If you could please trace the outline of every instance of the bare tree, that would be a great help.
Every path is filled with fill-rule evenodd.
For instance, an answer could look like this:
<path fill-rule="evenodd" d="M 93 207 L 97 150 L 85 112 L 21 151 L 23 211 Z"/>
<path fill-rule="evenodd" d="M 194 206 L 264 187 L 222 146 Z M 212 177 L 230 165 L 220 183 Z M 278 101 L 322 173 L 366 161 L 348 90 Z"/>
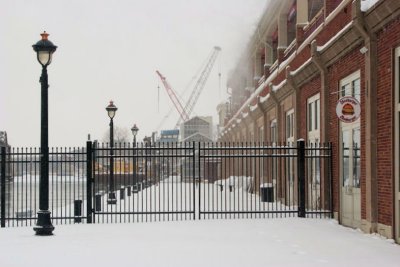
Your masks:
<path fill-rule="evenodd" d="M 129 132 L 130 131 L 126 128 L 120 127 L 118 126 L 114 126 L 114 143 L 118 143 L 131 142 Z M 103 142 L 110 142 L 110 132 L 109 130 L 104 134 L 103 138 Z"/>

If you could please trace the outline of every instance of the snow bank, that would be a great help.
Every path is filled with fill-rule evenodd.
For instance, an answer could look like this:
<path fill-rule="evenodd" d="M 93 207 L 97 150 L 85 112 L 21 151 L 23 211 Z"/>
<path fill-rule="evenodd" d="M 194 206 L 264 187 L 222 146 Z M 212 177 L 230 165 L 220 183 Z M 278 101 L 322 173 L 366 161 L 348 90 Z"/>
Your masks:
<path fill-rule="evenodd" d="M 226 179 L 222 180 L 218 180 L 215 182 L 214 183 L 215 185 L 232 186 L 236 189 L 240 189 L 246 191 L 250 191 L 252 188 L 254 178 L 249 176 L 231 176 Z"/>
<path fill-rule="evenodd" d="M 375 235 L 364 234 L 359 231 L 343 227 L 332 220 L 319 220 L 290 218 L 280 219 L 250 220 L 207 220 L 132 224 L 57 225 L 53 236 L 46 237 L 34 236 L 34 231 L 30 227 L 0 229 L 1 266 L 57 267 L 86 266 L 106 267 L 113 266 L 140 266 L 209 267 L 220 266 L 238 267 L 249 266 L 253 267 L 276 266 L 323 266 L 327 267 L 346 266 L 375 266 L 398 267 L 400 260 L 400 247 Z"/>

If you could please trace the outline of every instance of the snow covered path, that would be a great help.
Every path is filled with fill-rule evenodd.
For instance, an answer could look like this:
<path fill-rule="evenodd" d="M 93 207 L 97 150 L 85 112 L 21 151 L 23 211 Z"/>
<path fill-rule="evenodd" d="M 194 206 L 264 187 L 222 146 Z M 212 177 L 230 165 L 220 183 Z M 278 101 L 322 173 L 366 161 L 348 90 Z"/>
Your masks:
<path fill-rule="evenodd" d="M 37 266 L 49 267 L 92 266 L 100 267 L 119 266 L 202 266 L 341 266 L 399 266 L 400 258 L 400 246 L 374 235 L 367 235 L 355 230 L 340 226 L 333 220 L 286 218 L 288 219 L 252 220 L 222 220 L 159 222 L 143 224 L 133 224 L 57 225 L 55 231 L 55 235 L 47 237 L 35 236 L 31 227 L 0 229 L 1 267 Z"/>

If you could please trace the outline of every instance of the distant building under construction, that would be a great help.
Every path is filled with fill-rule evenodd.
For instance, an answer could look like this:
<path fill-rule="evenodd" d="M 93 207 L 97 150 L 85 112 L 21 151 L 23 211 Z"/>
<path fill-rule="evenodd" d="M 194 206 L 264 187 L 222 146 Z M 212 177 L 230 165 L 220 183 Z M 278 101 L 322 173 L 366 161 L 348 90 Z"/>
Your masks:
<path fill-rule="evenodd" d="M 205 117 L 197 116 L 188 120 L 181 124 L 181 141 L 183 142 L 196 141 L 208 142 L 212 141 L 213 128 L 212 123 L 212 117 L 210 116 Z"/>

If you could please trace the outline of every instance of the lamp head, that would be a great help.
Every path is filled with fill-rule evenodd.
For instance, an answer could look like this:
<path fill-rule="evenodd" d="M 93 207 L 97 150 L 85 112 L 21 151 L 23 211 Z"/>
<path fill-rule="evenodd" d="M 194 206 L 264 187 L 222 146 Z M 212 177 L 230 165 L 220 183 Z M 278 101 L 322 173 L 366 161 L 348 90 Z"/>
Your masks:
<path fill-rule="evenodd" d="M 48 39 L 49 34 L 44 31 L 41 35 L 42 39 L 32 46 L 34 50 L 37 54 L 37 59 L 42 66 L 46 67 L 51 63 L 52 59 L 52 54 L 56 51 L 57 47 L 50 41 Z"/>
<path fill-rule="evenodd" d="M 136 136 L 139 130 L 139 129 L 136 125 L 135 123 L 131 129 L 132 133 L 134 137 Z"/>
<path fill-rule="evenodd" d="M 109 119 L 113 119 L 118 108 L 114 105 L 113 101 L 110 101 L 110 103 L 106 108 L 108 115 L 111 118 Z"/>

